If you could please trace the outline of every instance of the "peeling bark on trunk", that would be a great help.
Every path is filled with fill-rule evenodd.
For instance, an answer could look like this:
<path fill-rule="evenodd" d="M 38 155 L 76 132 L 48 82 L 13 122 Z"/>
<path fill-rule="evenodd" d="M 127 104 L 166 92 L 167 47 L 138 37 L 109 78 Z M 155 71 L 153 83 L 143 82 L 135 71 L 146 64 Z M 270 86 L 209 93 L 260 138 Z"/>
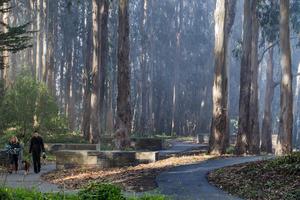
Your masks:
<path fill-rule="evenodd" d="M 280 111 L 279 128 L 279 132 L 276 150 L 276 155 L 284 155 L 292 152 L 292 135 L 293 115 L 292 108 L 293 104 L 292 83 L 291 60 L 290 38 L 289 25 L 289 0 L 280 0 L 280 38 L 281 58 L 282 78 L 281 83 L 280 106 L 281 110 Z"/>

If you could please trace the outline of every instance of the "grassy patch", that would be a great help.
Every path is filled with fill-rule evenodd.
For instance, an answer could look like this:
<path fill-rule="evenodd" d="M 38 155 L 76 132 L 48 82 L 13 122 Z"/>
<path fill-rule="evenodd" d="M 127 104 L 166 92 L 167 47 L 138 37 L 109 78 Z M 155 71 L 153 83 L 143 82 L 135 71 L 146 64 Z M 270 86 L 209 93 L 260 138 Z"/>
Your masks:
<path fill-rule="evenodd" d="M 226 191 L 232 194 L 248 199 L 264 199 L 268 200 L 270 199 L 275 200 L 279 199 L 292 200 L 300 200 L 300 153 L 294 153 L 290 155 L 270 160 L 260 161 L 237 165 L 216 170 L 208 175 L 209 181 Z"/>

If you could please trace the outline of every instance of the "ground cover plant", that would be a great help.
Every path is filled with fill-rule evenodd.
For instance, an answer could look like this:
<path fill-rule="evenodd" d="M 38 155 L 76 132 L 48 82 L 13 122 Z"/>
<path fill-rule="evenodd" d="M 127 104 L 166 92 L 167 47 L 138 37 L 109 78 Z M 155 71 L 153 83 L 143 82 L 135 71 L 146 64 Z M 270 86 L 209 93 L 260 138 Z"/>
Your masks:
<path fill-rule="evenodd" d="M 23 199 L 30 200 L 95 200 L 93 199 L 102 200 L 167 200 L 168 198 L 164 196 L 160 195 L 156 195 L 136 197 L 125 197 L 122 193 L 120 188 L 114 185 L 109 184 L 91 183 L 79 191 L 78 194 L 51 193 L 43 193 L 33 190 L 17 188 L 19 189 L 5 188 L 4 187 L 0 188 L 0 200 L 25 200 Z"/>
<path fill-rule="evenodd" d="M 247 163 L 219 169 L 212 172 L 208 175 L 209 181 L 224 190 L 230 193 L 246 199 L 250 199 L 283 200 L 281 199 L 290 200 L 296 200 L 300 199 L 300 152 L 296 153 L 293 153 L 289 155 L 269 160 Z"/>

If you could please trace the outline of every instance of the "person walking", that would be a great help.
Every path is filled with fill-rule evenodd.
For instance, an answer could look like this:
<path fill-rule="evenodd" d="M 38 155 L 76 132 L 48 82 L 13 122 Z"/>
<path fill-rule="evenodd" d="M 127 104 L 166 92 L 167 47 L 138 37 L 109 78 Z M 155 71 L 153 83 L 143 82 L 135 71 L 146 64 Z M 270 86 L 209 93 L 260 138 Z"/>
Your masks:
<path fill-rule="evenodd" d="M 44 144 L 42 137 L 39 135 L 37 131 L 35 131 L 32 136 L 31 141 L 30 139 L 30 144 L 29 153 L 33 154 L 32 155 L 32 159 L 33 161 L 34 171 L 35 173 L 39 173 L 41 169 L 41 154 L 45 155 L 45 151 Z"/>
<path fill-rule="evenodd" d="M 17 137 L 16 136 L 12 136 L 7 146 L 6 147 L 7 152 L 9 157 L 9 162 L 10 166 L 9 169 L 9 173 L 12 173 L 14 170 L 17 174 L 18 168 L 19 155 L 20 153 L 21 147 Z"/>

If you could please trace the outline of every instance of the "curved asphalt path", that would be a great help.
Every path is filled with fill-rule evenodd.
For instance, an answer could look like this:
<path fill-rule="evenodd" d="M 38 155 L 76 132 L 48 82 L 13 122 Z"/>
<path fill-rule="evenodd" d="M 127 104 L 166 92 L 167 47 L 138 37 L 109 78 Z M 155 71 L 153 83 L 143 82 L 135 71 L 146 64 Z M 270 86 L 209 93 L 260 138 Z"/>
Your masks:
<path fill-rule="evenodd" d="M 196 164 L 176 167 L 169 171 L 163 173 L 158 176 L 156 180 L 158 185 L 158 189 L 162 194 L 171 196 L 175 200 L 236 200 L 240 200 L 239 198 L 231 196 L 218 188 L 210 184 L 207 179 L 207 174 L 211 171 L 220 168 L 232 165 L 255 161 L 269 158 L 271 157 L 255 156 L 249 157 L 236 157 L 217 159 L 213 160 L 209 160 Z"/>

